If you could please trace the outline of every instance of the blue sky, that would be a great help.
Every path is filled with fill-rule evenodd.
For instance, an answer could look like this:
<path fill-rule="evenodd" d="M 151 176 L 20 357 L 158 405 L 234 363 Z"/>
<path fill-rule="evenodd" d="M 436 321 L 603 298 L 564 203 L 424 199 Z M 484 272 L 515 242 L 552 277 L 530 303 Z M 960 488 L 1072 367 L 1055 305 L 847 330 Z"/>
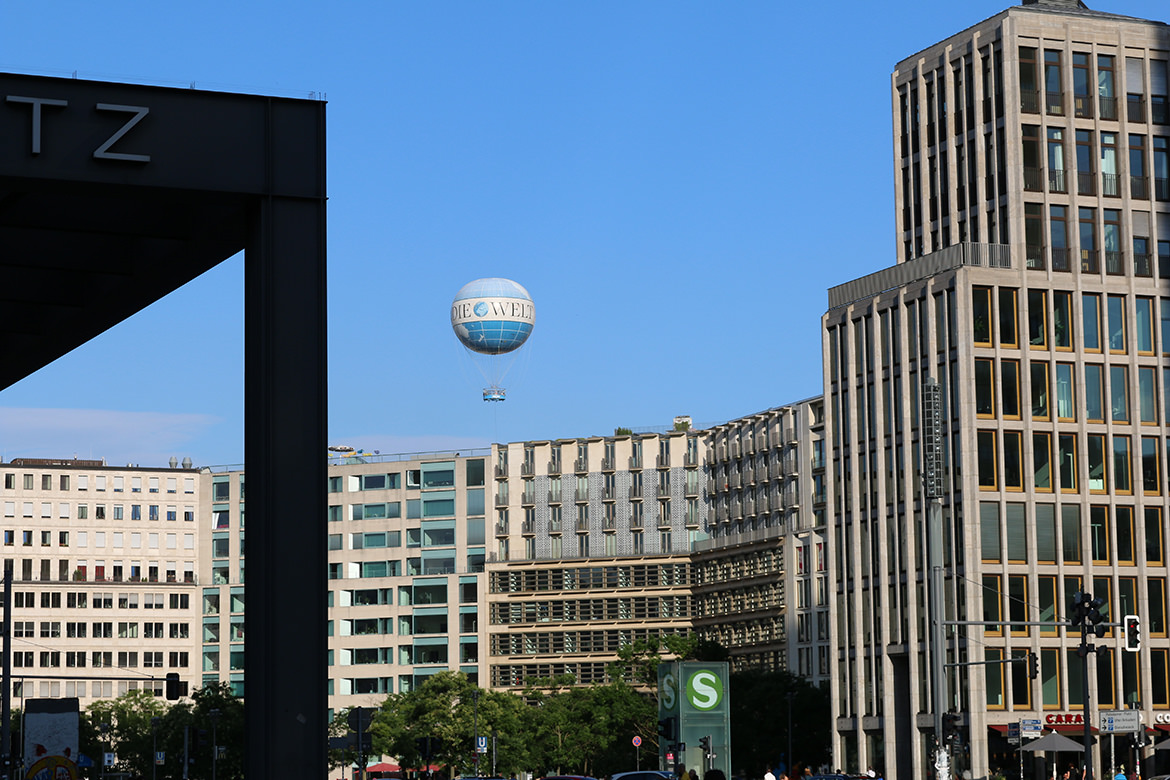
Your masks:
<path fill-rule="evenodd" d="M 330 374 L 330 442 L 386 452 L 468 448 L 503 441 L 609 434 L 616 427 L 666 427 L 677 414 L 712 424 L 820 393 L 820 321 L 829 287 L 892 264 L 895 248 L 888 75 L 898 60 L 1007 7 L 1003 0 L 802 3 L 775 2 L 220 2 L 12 2 L 0 9 L 0 71 L 299 96 L 323 92 L 328 101 Z M 242 464 L 242 258 L 236 257 L 0 395 L 0 458 L 78 456 L 148 466 L 188 456 L 198 465 Z M 487 275 L 516 279 L 536 301 L 536 329 L 505 378 L 510 400 L 496 405 L 481 401 L 482 379 L 449 329 L 449 303 L 463 283 Z M 1094 9 L 1165 20 L 1165 0 L 1089 0 Z"/>

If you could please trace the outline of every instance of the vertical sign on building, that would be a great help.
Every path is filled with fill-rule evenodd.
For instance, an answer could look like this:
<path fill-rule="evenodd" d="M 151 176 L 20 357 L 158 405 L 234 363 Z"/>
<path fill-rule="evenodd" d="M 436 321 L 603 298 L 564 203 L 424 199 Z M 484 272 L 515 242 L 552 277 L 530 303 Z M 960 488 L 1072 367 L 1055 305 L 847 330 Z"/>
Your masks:
<path fill-rule="evenodd" d="M 675 744 L 680 746 L 676 756 L 676 763 L 684 764 L 688 770 L 694 769 L 701 779 L 711 769 L 721 769 L 726 777 L 731 777 L 729 706 L 730 692 L 728 664 L 724 662 L 672 662 L 659 664 L 659 714 L 660 722 L 675 718 L 677 727 Z M 675 767 L 666 763 L 667 745 L 660 735 L 660 754 L 664 767 L 671 770 Z"/>

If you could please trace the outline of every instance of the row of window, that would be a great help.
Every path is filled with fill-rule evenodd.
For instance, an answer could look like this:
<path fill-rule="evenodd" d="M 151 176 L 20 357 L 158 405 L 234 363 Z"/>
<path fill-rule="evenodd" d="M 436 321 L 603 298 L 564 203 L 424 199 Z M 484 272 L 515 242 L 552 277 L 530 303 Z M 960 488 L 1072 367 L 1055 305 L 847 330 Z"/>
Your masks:
<path fill-rule="evenodd" d="M 684 618 L 692 616 L 690 594 L 641 596 L 526 602 L 491 603 L 491 625 L 514 625 L 545 622 L 660 619 Z"/>
<path fill-rule="evenodd" d="M 100 492 L 106 491 L 108 486 L 113 492 L 125 492 L 126 477 L 118 476 L 96 475 L 93 479 L 94 490 Z M 72 477 L 68 474 L 58 474 L 56 491 L 65 492 L 71 491 Z M 164 484 L 164 478 L 156 477 L 148 477 L 145 482 L 148 493 L 160 493 L 160 485 Z M 76 475 L 75 486 L 76 491 L 88 491 L 90 486 L 90 475 L 82 474 Z M 22 490 L 36 490 L 35 474 L 20 474 Z M 143 493 L 144 478 L 140 476 L 134 476 L 129 479 L 131 493 Z M 17 490 L 17 473 L 4 473 L 4 490 Z M 40 474 L 40 491 L 54 491 L 52 474 Z M 178 494 L 178 477 L 165 477 L 165 490 L 167 494 Z M 183 477 L 183 494 L 195 494 L 195 477 Z"/>
<path fill-rule="evenodd" d="M 1080 297 L 1080 306 L 1074 311 L 1076 296 L 1068 291 L 1033 289 L 1023 291 L 1026 304 L 1026 331 L 1020 332 L 1020 291 L 1015 288 L 974 287 L 972 291 L 972 341 L 977 346 L 1019 349 L 1021 335 L 1026 335 L 1029 349 L 1066 351 L 1079 350 L 1092 353 L 1155 355 L 1157 346 L 1156 336 L 1160 333 L 1163 355 L 1170 349 L 1170 299 L 1160 299 L 1160 307 L 1152 297 L 1084 293 Z M 1080 328 L 1073 326 L 1079 320 Z"/>
<path fill-rule="evenodd" d="M 1139 508 L 1128 506 L 1091 505 L 1084 519 L 1081 505 L 1038 503 L 1030 506 L 1024 503 L 1008 502 L 1002 506 L 997 502 L 980 502 L 981 558 L 986 563 L 1037 564 L 1082 564 L 1162 567 L 1166 565 L 1165 537 L 1162 505 Z"/>
<path fill-rule="evenodd" d="M 65 592 L 64 597 L 61 591 L 44 591 L 36 592 L 19 590 L 13 592 L 13 608 L 28 608 L 55 609 L 59 608 L 78 609 L 90 608 L 99 609 L 114 609 L 116 604 L 118 609 L 137 609 L 141 600 L 142 609 L 190 609 L 190 593 L 144 593 L 132 592 L 115 594 L 111 593 Z"/>
<path fill-rule="evenodd" d="M 1099 423 L 1158 425 L 1160 397 L 1163 419 L 1170 420 L 1170 369 L 1161 369 L 1163 388 L 1160 394 L 1157 385 L 1158 367 L 1138 366 L 1135 372 L 1127 365 L 1085 363 L 1081 373 L 1073 363 L 1055 363 L 1033 360 L 1025 364 L 1027 375 L 1027 398 L 1022 400 L 1021 362 L 1013 359 L 975 358 L 976 416 L 982 419 L 1022 420 L 1025 408 L 1031 421 L 1077 422 L 1079 408 L 1086 422 Z M 1076 387 L 1083 378 L 1084 398 L 1078 403 Z"/>
<path fill-rule="evenodd" d="M 338 475 L 328 477 L 328 492 L 333 493 L 379 490 L 398 490 L 403 488 L 427 490 L 452 488 L 456 486 L 455 462 L 424 463 L 419 469 L 408 469 L 403 472 L 357 474 L 344 476 Z M 468 487 L 485 486 L 485 461 L 481 459 L 465 461 L 465 482 Z M 226 490 L 221 497 L 212 500 L 227 500 Z"/>
<path fill-rule="evenodd" d="M 85 668 L 87 664 L 87 651 L 81 651 L 23 651 L 17 650 L 12 652 L 12 666 L 17 669 L 28 668 L 58 668 L 63 666 L 67 668 Z M 114 668 L 125 669 L 138 667 L 140 654 L 136 651 L 93 651 L 88 654 L 89 664 L 92 668 Z M 190 655 L 186 652 L 172 652 L 168 653 L 148 651 L 141 653 L 141 666 L 145 668 L 164 668 L 164 657 L 168 660 L 169 668 L 188 668 Z"/>
<path fill-rule="evenodd" d="M 1124 77 L 1121 88 L 1117 83 L 1119 58 L 1112 54 L 1097 54 L 1095 63 L 1090 52 L 1072 52 L 1072 112 L 1065 103 L 1063 61 L 1065 53 L 1060 50 L 1021 46 L 1019 50 L 1019 66 L 1021 111 L 1025 113 L 1042 113 L 1057 116 L 1074 115 L 1079 118 L 1094 118 L 1094 107 L 1102 120 L 1117 120 L 1119 116 L 1117 89 L 1125 88 L 1126 119 L 1131 123 L 1170 123 L 1168 105 L 1167 60 L 1153 59 L 1148 60 L 1149 73 L 1147 94 L 1146 59 L 1134 57 L 1123 57 Z M 1147 117 L 1146 106 L 1147 96 L 1150 110 Z"/>
<path fill-rule="evenodd" d="M 345 648 L 329 651 L 328 665 L 333 666 L 398 664 L 407 666 L 414 665 L 447 664 L 450 659 L 448 644 L 434 645 L 406 645 L 396 648 L 392 646 L 369 648 Z M 466 638 L 472 641 L 461 641 L 458 645 L 459 663 L 479 663 L 478 644 L 471 638 Z"/>
<path fill-rule="evenodd" d="M 1076 575 L 1037 575 L 1033 581 L 1028 575 L 1010 575 L 984 574 L 982 581 L 984 621 L 992 623 L 1007 622 L 1006 631 L 1013 636 L 1030 636 L 1034 630 L 1041 637 L 1057 637 L 1064 628 L 1060 623 L 1063 618 L 1072 614 L 1075 594 L 1086 589 L 1084 578 Z M 1142 593 L 1137 577 L 1118 577 L 1115 585 L 1112 576 L 1092 577 L 1090 590 L 1093 596 L 1104 600 L 1102 612 L 1108 622 L 1120 622 L 1123 615 L 1139 615 L 1146 636 L 1167 637 L 1166 579 L 1151 577 L 1146 580 L 1146 587 Z M 986 635 L 1002 636 L 1005 631 L 1004 625 L 985 628 Z M 1024 625 L 1030 621 L 1052 624 L 1036 626 Z M 1113 629 L 1109 628 L 1105 636 L 1111 638 Z M 1036 592 L 1030 591 L 1030 583 Z"/>
<path fill-rule="evenodd" d="M 1163 487 L 1160 437 L 1134 437 L 1123 435 L 1061 433 L 979 430 L 977 434 L 978 483 L 981 490 L 1022 491 L 1029 488 L 1039 492 L 1077 493 L 1085 486 L 1091 494 L 1132 495 L 1137 492 L 1147 495 L 1162 495 Z M 1170 458 L 1170 440 L 1166 441 L 1167 454 Z M 1134 471 L 1135 462 L 1140 468 L 1139 473 Z"/>
<path fill-rule="evenodd" d="M 72 681 L 45 680 L 38 682 L 15 678 L 12 683 L 12 696 L 18 698 L 37 695 L 41 698 L 85 698 L 90 697 L 96 699 L 112 699 L 116 695 L 121 696 L 132 690 L 144 690 L 163 697 L 165 684 L 162 680 L 153 681 L 147 680 L 85 681 L 86 680 Z"/>
<path fill-rule="evenodd" d="M 987 709 L 1000 710 L 1010 708 L 1017 710 L 1041 709 L 1046 710 L 1082 709 L 1085 705 L 1083 658 L 1073 649 L 1041 647 L 1039 651 L 1039 680 L 1034 682 L 1029 678 L 1027 654 L 1031 651 L 1023 649 L 1010 651 L 1010 657 L 1002 648 L 985 648 L 986 661 Z M 1150 649 L 1148 661 L 1139 662 L 1137 654 L 1125 652 L 1115 653 L 1112 648 L 1098 646 L 1096 662 L 1096 685 L 1092 706 L 1108 709 L 1128 706 L 1133 701 L 1144 700 L 1142 675 L 1148 675 L 1153 707 L 1163 709 L 1170 704 L 1170 651 L 1163 649 Z M 1011 657 L 1019 661 L 997 663 Z M 1116 664 L 1120 661 L 1120 681 Z"/>
<path fill-rule="evenodd" d="M 1090 130 L 1073 130 L 1050 126 L 1045 130 L 1042 144 L 1040 126 L 1025 124 L 1022 128 L 1022 149 L 1024 169 L 1024 189 L 1029 191 L 1065 194 L 1074 188 L 1079 195 L 1121 198 L 1126 193 L 1133 200 L 1170 200 L 1170 139 L 1155 135 L 1147 144 L 1147 137 L 1140 134 L 1121 135 L 1113 132 L 1094 133 Z M 1068 139 L 1075 141 L 1075 167 L 1069 168 L 1066 151 Z M 1129 162 L 1123 170 L 1118 163 L 1120 158 Z M 1152 172 L 1154 183 L 1152 189 L 1148 177 Z M 1046 157 L 1042 156 L 1042 149 L 1046 150 Z"/>
<path fill-rule="evenodd" d="M 16 638 L 58 638 L 62 636 L 62 623 L 58 621 L 41 621 L 38 628 L 36 621 L 18 621 L 13 621 L 12 636 Z M 189 627 L 187 623 L 170 623 L 168 631 L 164 634 L 164 622 L 147 622 L 141 624 L 143 638 L 164 639 L 184 639 L 189 637 Z M 83 622 L 65 622 L 65 637 L 72 638 L 87 638 L 87 624 Z M 137 638 L 139 634 L 139 622 L 118 622 L 117 637 L 122 638 Z M 102 638 L 110 636 L 111 624 L 94 622 L 93 627 L 93 637 Z"/>
<path fill-rule="evenodd" d="M 161 534 L 117 531 L 113 532 L 98 531 L 92 533 L 92 547 L 100 549 L 108 547 L 112 549 L 144 549 L 143 541 L 147 550 L 167 549 L 171 550 L 178 549 L 179 534 L 173 533 Z M 34 541 L 39 541 L 40 547 L 53 547 L 55 539 L 57 547 L 70 547 L 70 531 L 36 531 L 27 529 L 19 532 L 20 545 L 26 547 L 34 546 Z M 91 532 L 83 531 L 76 531 L 73 536 L 77 548 L 90 548 Z M 5 546 L 15 546 L 18 531 L 6 528 L 3 532 L 3 542 Z M 195 550 L 195 534 L 188 533 L 182 535 L 183 549 Z M 160 542 L 165 542 L 165 547 L 160 546 Z"/>
<path fill-rule="evenodd" d="M 621 552 L 619 552 L 619 539 L 617 533 L 605 533 L 599 545 L 592 543 L 587 523 L 578 522 L 577 533 L 566 541 L 559 533 L 561 527 L 557 524 L 553 533 L 539 544 L 535 536 L 523 537 L 523 560 L 556 559 L 567 557 L 583 558 L 598 555 L 612 557 L 622 554 L 642 555 L 647 553 L 646 533 L 642 527 L 633 524 L 637 521 L 632 520 L 628 538 L 622 540 Z M 674 549 L 672 531 L 660 529 L 658 533 L 658 548 L 655 552 L 665 554 L 680 551 Z M 510 538 L 498 538 L 497 543 L 497 558 L 502 561 L 513 560 Z M 689 542 L 697 540 L 702 532 L 697 530 L 700 519 L 697 514 L 687 523 L 694 526 L 685 537 Z M 604 530 L 617 530 L 615 525 Z"/>
<path fill-rule="evenodd" d="M 135 521 L 143 520 L 144 514 L 142 507 L 146 507 L 145 517 L 152 521 L 159 521 L 162 517 L 171 522 L 177 521 L 179 515 L 178 507 L 174 505 L 130 504 L 128 515 L 125 510 L 127 505 L 119 504 L 94 504 L 91 518 L 89 504 L 73 504 L 66 502 L 61 502 L 56 505 L 56 516 L 52 502 L 40 502 L 38 515 L 36 502 L 20 502 L 20 517 L 33 518 L 31 517 L 70 519 L 74 517 L 72 510 L 76 509 L 76 519 L 112 520 L 119 521 L 127 519 Z M 17 501 L 4 501 L 3 506 L 3 517 L 10 518 L 17 516 Z M 195 517 L 194 506 L 184 506 L 182 512 L 183 521 L 193 522 Z"/>

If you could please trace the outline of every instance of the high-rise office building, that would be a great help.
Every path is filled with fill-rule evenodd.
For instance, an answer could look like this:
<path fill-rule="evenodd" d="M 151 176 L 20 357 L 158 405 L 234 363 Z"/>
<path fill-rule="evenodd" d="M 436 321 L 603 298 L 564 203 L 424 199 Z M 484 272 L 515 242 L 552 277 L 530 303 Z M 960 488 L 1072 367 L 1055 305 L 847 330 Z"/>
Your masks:
<path fill-rule="evenodd" d="M 980 777 L 1020 760 L 1004 732 L 1023 719 L 1079 734 L 1099 710 L 1139 708 L 1150 725 L 1170 716 L 1170 644 L 1167 640 L 1167 381 L 1164 357 L 1170 349 L 1170 197 L 1168 84 L 1170 29 L 1164 24 L 1089 10 L 1079 0 L 1028 0 L 899 62 L 892 76 L 898 264 L 831 290 L 823 325 L 834 611 L 833 696 L 836 765 L 855 770 L 877 767 L 889 778 L 925 777 L 931 768 L 934 713 L 955 713 L 954 767 Z M 923 494 L 922 388 L 929 377 L 941 385 L 944 458 L 942 517 L 946 620 L 987 625 L 951 625 L 945 635 L 946 690 L 932 701 L 927 519 L 929 502 Z M 1055 624 L 1069 617 L 1078 590 L 1104 598 L 1109 621 L 1140 615 L 1145 641 L 1139 653 L 1123 652 L 1118 629 L 1096 642 L 1099 651 L 1086 659 L 1078 654 L 1079 633 Z"/>
<path fill-rule="evenodd" d="M 580 685 L 607 681 L 608 665 L 617 659 L 619 649 L 638 640 L 654 641 L 659 635 L 692 632 L 692 572 L 689 553 L 695 540 L 704 538 L 707 517 L 703 475 L 705 437 L 681 417 L 673 431 L 624 433 L 608 436 L 501 444 L 493 447 L 496 550 L 489 556 L 490 686 L 518 689 L 536 679 L 571 674 Z"/>
<path fill-rule="evenodd" d="M 198 685 L 197 659 L 198 601 L 197 563 L 201 537 L 199 473 L 186 464 L 169 468 L 112 467 L 99 460 L 24 458 L 0 465 L 4 564 L 12 566 L 12 694 L 18 705 L 22 698 L 78 697 L 82 706 L 139 688 L 162 695 L 166 674 L 176 674 L 190 686 Z"/>
<path fill-rule="evenodd" d="M 819 397 L 752 414 L 705 430 L 709 539 L 695 541 L 693 557 L 696 572 L 694 625 L 697 635 L 727 648 L 732 670 L 790 671 L 814 683 L 828 682 L 830 622 L 827 555 L 823 401 Z"/>

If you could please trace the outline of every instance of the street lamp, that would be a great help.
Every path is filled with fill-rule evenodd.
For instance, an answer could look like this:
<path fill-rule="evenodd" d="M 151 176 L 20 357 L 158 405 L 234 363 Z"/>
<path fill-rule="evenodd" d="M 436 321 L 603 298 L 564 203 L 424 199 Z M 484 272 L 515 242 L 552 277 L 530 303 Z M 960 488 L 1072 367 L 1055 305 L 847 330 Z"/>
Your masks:
<path fill-rule="evenodd" d="M 152 780 L 157 780 L 157 729 L 161 719 L 157 717 L 151 717 L 152 739 L 152 753 L 151 757 L 152 775 Z"/>
<path fill-rule="evenodd" d="M 221 711 L 217 708 L 213 708 L 208 711 L 208 716 L 211 722 L 212 728 L 212 767 L 211 780 L 216 780 L 216 766 L 218 755 L 217 732 L 217 721 Z"/>

